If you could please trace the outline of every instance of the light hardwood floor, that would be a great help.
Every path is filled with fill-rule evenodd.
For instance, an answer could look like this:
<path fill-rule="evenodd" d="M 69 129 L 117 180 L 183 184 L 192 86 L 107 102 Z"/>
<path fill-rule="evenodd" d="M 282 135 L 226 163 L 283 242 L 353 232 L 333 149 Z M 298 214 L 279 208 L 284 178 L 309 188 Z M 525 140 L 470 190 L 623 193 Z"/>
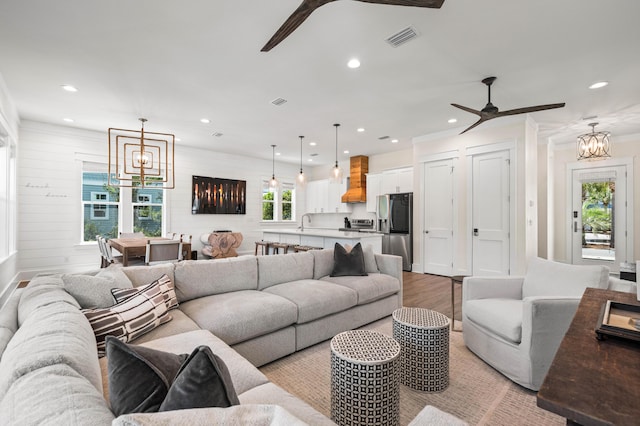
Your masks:
<path fill-rule="evenodd" d="M 409 307 L 419 307 L 434 310 L 451 318 L 451 281 L 449 277 L 411 272 L 403 272 L 403 305 Z M 455 306 L 456 320 L 461 321 L 461 284 L 455 284 Z"/>

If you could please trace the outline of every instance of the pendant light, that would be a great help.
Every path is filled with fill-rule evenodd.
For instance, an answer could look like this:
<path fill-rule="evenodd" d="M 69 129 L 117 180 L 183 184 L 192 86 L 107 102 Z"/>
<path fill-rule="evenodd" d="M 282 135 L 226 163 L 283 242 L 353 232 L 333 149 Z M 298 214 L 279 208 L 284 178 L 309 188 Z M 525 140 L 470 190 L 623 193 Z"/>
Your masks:
<path fill-rule="evenodd" d="M 343 170 L 339 167 L 338 158 L 338 128 L 341 124 L 334 124 L 336 131 L 336 137 L 335 150 L 336 148 L 335 165 L 331 168 L 330 177 L 330 183 L 342 183 L 343 177 Z"/>
<path fill-rule="evenodd" d="M 297 179 L 297 183 L 300 188 L 303 188 L 306 184 L 306 177 L 303 172 L 302 163 L 302 154 L 303 140 L 304 136 L 299 136 L 300 140 L 300 171 Z"/>
<path fill-rule="evenodd" d="M 599 159 L 611 157 L 611 153 L 610 132 L 595 132 L 595 127 L 600 123 L 590 123 L 589 125 L 592 129 L 591 133 L 589 133 L 578 136 L 577 141 L 577 160 L 592 159 Z"/>
<path fill-rule="evenodd" d="M 273 192 L 277 190 L 279 185 L 278 181 L 275 177 L 275 149 L 276 145 L 271 145 L 272 149 L 272 177 L 269 183 L 269 192 Z"/>

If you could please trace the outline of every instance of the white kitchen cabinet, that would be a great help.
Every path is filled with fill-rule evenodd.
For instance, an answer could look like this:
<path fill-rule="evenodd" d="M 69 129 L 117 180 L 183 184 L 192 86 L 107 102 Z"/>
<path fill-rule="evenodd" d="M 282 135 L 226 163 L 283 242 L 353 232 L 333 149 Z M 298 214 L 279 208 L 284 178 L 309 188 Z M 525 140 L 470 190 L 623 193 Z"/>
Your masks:
<path fill-rule="evenodd" d="M 366 211 L 369 212 L 375 213 L 377 208 L 377 196 L 382 194 L 381 189 L 381 174 L 367 174 L 366 178 L 367 186 L 367 192 Z"/>
<path fill-rule="evenodd" d="M 328 179 L 307 182 L 306 190 L 306 209 L 305 213 L 347 213 L 352 211 L 350 204 L 341 202 L 341 197 L 347 190 L 346 179 L 341 183 L 330 183 Z"/>
<path fill-rule="evenodd" d="M 381 191 L 383 194 L 392 193 L 396 193 L 413 192 L 413 167 L 409 168 L 405 168 L 385 171 L 381 174 Z"/>

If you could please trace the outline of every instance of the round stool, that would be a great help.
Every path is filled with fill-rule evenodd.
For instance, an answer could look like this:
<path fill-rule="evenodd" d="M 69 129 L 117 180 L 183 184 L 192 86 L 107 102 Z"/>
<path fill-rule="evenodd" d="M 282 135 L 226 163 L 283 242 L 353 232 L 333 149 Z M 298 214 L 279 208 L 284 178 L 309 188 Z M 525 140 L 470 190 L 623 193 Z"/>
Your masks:
<path fill-rule="evenodd" d="M 400 382 L 413 389 L 428 392 L 439 392 L 445 390 L 449 384 L 449 318 L 442 314 L 428 309 L 404 307 L 393 311 L 393 337 L 401 346 L 400 367 Z"/>
<path fill-rule="evenodd" d="M 391 337 L 369 330 L 353 330 L 338 334 L 331 341 L 331 419 L 339 425 L 399 425 L 399 391 L 398 362 L 401 346 Z"/>

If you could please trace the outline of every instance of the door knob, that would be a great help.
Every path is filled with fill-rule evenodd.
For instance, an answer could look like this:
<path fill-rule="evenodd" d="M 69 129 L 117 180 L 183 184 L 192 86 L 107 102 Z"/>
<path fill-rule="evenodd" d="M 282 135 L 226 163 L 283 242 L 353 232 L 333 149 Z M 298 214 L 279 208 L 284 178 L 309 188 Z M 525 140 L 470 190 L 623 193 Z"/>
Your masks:
<path fill-rule="evenodd" d="M 478 236 L 478 228 L 474 228 L 473 231 L 474 236 Z"/>

